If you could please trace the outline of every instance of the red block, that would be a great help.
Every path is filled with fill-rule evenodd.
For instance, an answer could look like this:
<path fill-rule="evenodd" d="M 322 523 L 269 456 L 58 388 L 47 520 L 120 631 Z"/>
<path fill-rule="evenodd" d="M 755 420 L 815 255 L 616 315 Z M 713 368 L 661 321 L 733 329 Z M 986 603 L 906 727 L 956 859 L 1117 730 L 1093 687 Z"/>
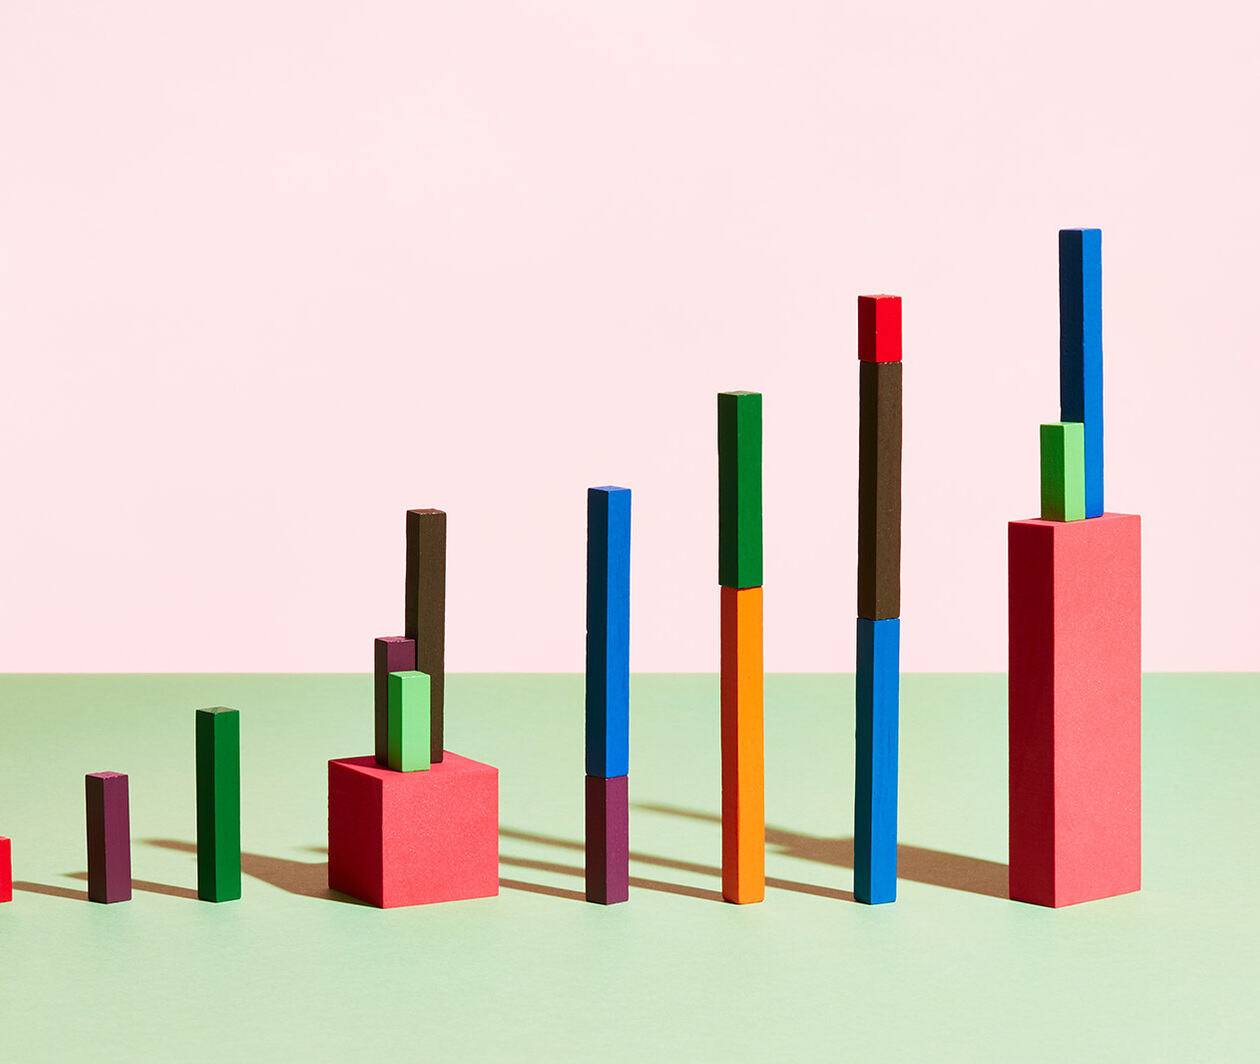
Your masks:
<path fill-rule="evenodd" d="M 1140 519 L 1137 515 L 1105 514 L 1097 518 L 1068 522 L 1031 520 L 1008 524 L 1009 624 L 1009 886 L 1011 899 L 1058 907 L 1140 889 Z"/>
<path fill-rule="evenodd" d="M 399 772 L 379 765 L 373 755 L 329 761 L 329 887 L 380 907 L 393 907 L 498 895 L 498 769 L 448 752 L 427 771 Z"/>
<path fill-rule="evenodd" d="M 9 838 L 0 838 L 0 903 L 12 901 L 11 842 Z"/>
<path fill-rule="evenodd" d="M 877 362 L 902 362 L 902 301 L 900 296 L 881 294 L 858 297 L 858 323 L 859 327 L 858 352 L 860 361 Z"/>

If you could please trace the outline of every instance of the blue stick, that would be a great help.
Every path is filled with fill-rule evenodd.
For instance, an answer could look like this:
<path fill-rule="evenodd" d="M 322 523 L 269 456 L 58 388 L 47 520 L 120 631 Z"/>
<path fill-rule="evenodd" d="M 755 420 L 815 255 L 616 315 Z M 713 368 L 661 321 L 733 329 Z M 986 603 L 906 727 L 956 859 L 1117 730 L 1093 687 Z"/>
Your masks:
<path fill-rule="evenodd" d="M 856 736 L 854 859 L 854 893 L 856 900 L 869 904 L 892 902 L 896 899 L 898 734 L 899 698 L 899 618 L 876 620 L 857 619 Z"/>
<path fill-rule="evenodd" d="M 1098 517 L 1104 513 L 1103 385 L 1101 310 L 1101 229 L 1063 229 L 1059 233 L 1060 330 L 1060 384 L 1061 422 L 1083 422 L 1085 438 L 1085 517 Z"/>
<path fill-rule="evenodd" d="M 586 775 L 611 778 L 628 775 L 629 735 L 629 587 L 631 491 L 626 488 L 607 486 L 588 489 L 586 693 Z"/>

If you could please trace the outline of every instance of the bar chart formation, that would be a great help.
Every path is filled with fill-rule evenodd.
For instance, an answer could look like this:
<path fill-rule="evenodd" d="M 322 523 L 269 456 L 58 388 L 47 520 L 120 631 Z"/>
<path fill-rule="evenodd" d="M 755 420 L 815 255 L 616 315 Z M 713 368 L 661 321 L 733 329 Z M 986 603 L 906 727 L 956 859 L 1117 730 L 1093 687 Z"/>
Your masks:
<path fill-rule="evenodd" d="M 629 737 L 629 587 L 631 490 L 617 486 L 590 487 L 587 496 L 587 587 L 586 610 L 585 765 L 585 881 L 587 901 L 610 905 L 629 900 L 629 832 L 628 783 Z"/>
<path fill-rule="evenodd" d="M 1055 908 L 1141 889 L 1141 518 L 1104 509 L 1101 231 L 1070 228 L 1059 232 L 1060 420 L 1039 425 L 1040 516 L 1008 523 L 1008 765 L 1009 897 Z M 384 909 L 498 894 L 498 769 L 444 749 L 447 514 L 438 509 L 412 509 L 405 519 L 404 635 L 376 637 L 373 648 L 373 754 L 328 761 L 328 886 Z M 853 885 L 855 900 L 870 905 L 895 902 L 897 893 L 903 397 L 901 296 L 858 297 L 859 410 Z M 766 885 L 762 394 L 731 390 L 718 397 L 721 828 L 722 899 L 739 905 L 764 901 Z M 607 906 L 629 898 L 629 803 L 631 490 L 604 485 L 587 491 L 585 734 L 585 898 Z M 214 903 L 242 897 L 240 713 L 218 706 L 195 713 L 197 897 Z M 122 772 L 85 775 L 88 899 L 108 904 L 132 899 L 129 780 Z M 12 899 L 11 841 L 0 837 L 0 903 Z"/>
<path fill-rule="evenodd" d="M 722 895 L 726 901 L 743 904 L 765 900 L 763 586 L 762 479 L 762 395 L 754 391 L 732 391 L 718 394 L 720 649 L 720 715 L 722 826 Z"/>
<path fill-rule="evenodd" d="M 858 297 L 859 419 L 858 551 L 855 710 L 854 896 L 866 904 L 888 903 L 896 900 L 899 703 L 902 401 L 902 302 L 899 296 L 883 294 Z"/>
<path fill-rule="evenodd" d="M 446 512 L 434 509 L 414 509 L 406 512 L 405 635 L 376 638 L 374 642 L 374 754 L 328 761 L 328 887 L 383 908 L 492 896 L 498 893 L 498 769 L 444 750 L 445 680 Z"/>
<path fill-rule="evenodd" d="M 91 902 L 112 903 L 130 900 L 132 895 L 129 812 L 129 787 L 127 775 L 115 772 L 102 772 L 85 775 L 86 834 L 88 867 L 88 895 Z"/>
<path fill-rule="evenodd" d="M 1139 890 L 1141 865 L 1140 762 L 1141 691 L 1140 666 L 1141 533 L 1138 515 L 1105 513 L 1103 495 L 1101 293 L 1101 232 L 1087 229 L 1059 232 L 1061 422 L 1041 426 L 1041 517 L 1008 524 L 1009 774 L 1009 889 L 1011 899 L 1056 907 Z"/>

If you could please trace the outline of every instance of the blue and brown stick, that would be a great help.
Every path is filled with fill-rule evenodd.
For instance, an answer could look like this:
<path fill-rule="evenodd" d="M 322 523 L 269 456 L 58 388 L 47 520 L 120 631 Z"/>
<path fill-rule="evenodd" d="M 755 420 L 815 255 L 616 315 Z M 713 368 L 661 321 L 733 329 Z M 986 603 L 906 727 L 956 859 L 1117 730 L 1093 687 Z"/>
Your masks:
<path fill-rule="evenodd" d="M 623 487 L 607 486 L 588 489 L 586 683 L 585 706 L 586 732 L 585 814 L 586 818 L 586 900 L 606 905 L 628 900 L 629 624 L 629 587 L 631 491 Z"/>
<path fill-rule="evenodd" d="M 859 296 L 860 419 L 859 424 L 858 583 L 854 861 L 854 896 L 867 905 L 890 902 L 896 899 L 899 690 L 902 379 L 901 297 L 890 295 Z"/>

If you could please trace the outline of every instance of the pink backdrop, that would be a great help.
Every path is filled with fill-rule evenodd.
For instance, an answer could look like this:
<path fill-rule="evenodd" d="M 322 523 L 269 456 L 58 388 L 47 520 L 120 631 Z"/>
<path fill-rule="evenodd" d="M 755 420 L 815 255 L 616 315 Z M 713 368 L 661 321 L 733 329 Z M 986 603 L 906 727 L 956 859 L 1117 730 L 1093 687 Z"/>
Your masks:
<path fill-rule="evenodd" d="M 715 396 L 723 388 L 765 391 L 766 667 L 775 670 L 851 669 L 855 586 L 856 293 L 887 290 L 905 296 L 906 397 L 903 661 L 908 671 L 1005 668 L 1005 521 L 1037 509 L 1037 423 L 1057 418 L 1056 229 L 1067 224 L 1103 226 L 1109 506 L 1145 515 L 1145 662 L 1151 670 L 1257 668 L 1254 487 L 1257 375 L 1254 18 L 1242 4 L 1203 4 L 1171 21 L 1144 4 L 620 1 L 77 3 L 7 0 L 0 8 L 0 443 L 3 459 L 0 668 L 12 671 L 367 670 L 372 636 L 401 628 L 403 509 L 437 505 L 450 511 L 449 667 L 454 670 L 580 670 L 582 662 L 585 487 L 614 482 L 634 488 L 633 665 L 638 670 L 715 670 L 717 641 Z"/>

